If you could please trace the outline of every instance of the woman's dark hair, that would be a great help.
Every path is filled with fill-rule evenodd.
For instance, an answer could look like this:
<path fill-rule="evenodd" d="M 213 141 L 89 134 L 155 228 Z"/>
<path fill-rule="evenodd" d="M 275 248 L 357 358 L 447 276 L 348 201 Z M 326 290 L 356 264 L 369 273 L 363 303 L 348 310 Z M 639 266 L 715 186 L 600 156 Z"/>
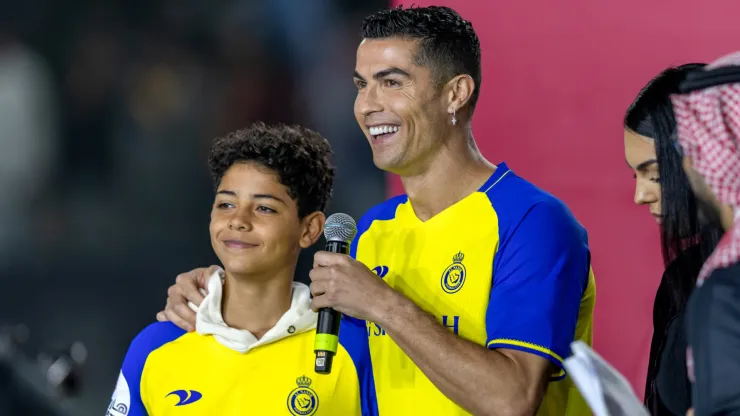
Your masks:
<path fill-rule="evenodd" d="M 666 267 L 688 248 L 698 244 L 706 248 L 703 252 L 708 257 L 722 232 L 707 226 L 701 221 L 697 208 L 697 202 L 682 167 L 682 157 L 674 147 L 673 138 L 676 128 L 676 123 L 670 95 L 678 92 L 678 86 L 690 71 L 701 68 L 703 64 L 692 63 L 665 70 L 647 84 L 640 92 L 627 111 L 624 121 L 624 126 L 631 131 L 654 140 L 659 169 L 659 174 L 662 193 L 661 200 L 663 221 L 661 239 L 663 258 Z"/>
<path fill-rule="evenodd" d="M 661 242 L 663 258 L 666 269 L 656 296 L 653 314 L 654 333 L 651 349 L 646 390 L 646 401 L 654 413 L 655 407 L 654 381 L 657 371 L 658 362 L 669 325 L 682 311 L 695 286 L 697 276 L 702 265 L 713 250 L 722 234 L 721 230 L 702 221 L 697 211 L 697 202 L 682 167 L 682 158 L 673 143 L 676 123 L 670 96 L 678 92 L 678 86 L 690 71 L 701 68 L 705 65 L 693 63 L 667 69 L 649 82 L 640 92 L 628 109 L 624 121 L 624 127 L 642 136 L 653 139 L 658 163 L 661 188 L 662 223 Z"/>

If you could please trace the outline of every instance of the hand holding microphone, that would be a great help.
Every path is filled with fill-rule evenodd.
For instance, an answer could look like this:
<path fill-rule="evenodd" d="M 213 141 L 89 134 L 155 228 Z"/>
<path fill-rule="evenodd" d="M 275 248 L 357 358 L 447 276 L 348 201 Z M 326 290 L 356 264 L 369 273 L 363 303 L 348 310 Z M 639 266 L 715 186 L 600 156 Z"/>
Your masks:
<path fill-rule="evenodd" d="M 325 307 L 319 310 L 314 349 L 316 355 L 315 366 L 315 371 L 320 374 L 331 374 L 333 359 L 337 352 L 341 313 L 331 308 Z M 348 255 L 351 242 L 357 231 L 357 227 L 353 218 L 347 214 L 337 213 L 330 216 L 326 221 L 324 233 L 327 243 L 325 251 L 339 254 Z"/>

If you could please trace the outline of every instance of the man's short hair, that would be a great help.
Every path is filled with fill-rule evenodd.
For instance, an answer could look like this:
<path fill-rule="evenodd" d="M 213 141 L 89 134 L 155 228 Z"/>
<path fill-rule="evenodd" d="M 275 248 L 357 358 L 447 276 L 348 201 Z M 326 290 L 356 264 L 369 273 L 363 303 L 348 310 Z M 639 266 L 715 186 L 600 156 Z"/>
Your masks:
<path fill-rule="evenodd" d="M 300 219 L 315 211 L 324 211 L 331 198 L 335 168 L 331 162 L 332 152 L 329 142 L 317 132 L 297 125 L 290 126 L 283 124 L 267 125 L 259 121 L 247 128 L 236 131 L 215 139 L 212 145 L 209 164 L 216 189 L 225 173 L 234 163 L 255 163 L 271 170 L 278 176 L 280 183 L 288 188 L 290 196 L 296 201 Z"/>
<path fill-rule="evenodd" d="M 474 108 L 479 95 L 481 82 L 481 55 L 479 39 L 470 22 L 465 20 L 452 8 L 437 6 L 404 8 L 400 7 L 383 10 L 365 18 L 362 25 L 362 37 L 368 39 L 380 39 L 396 37 L 421 41 L 415 59 L 415 64 L 429 68 L 436 82 L 441 86 L 457 75 L 467 74 L 474 80 L 475 88 L 470 100 L 471 108 Z"/>

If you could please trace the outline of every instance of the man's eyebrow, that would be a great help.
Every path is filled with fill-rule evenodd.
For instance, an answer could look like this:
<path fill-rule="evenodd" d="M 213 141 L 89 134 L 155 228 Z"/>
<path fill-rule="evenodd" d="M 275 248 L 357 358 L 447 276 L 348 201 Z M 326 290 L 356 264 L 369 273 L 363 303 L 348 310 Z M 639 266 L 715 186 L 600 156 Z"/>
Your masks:
<path fill-rule="evenodd" d="M 376 72 L 373 76 L 374 79 L 377 80 L 381 79 L 389 75 L 400 75 L 406 77 L 410 77 L 409 73 L 399 68 L 395 67 L 392 67 L 387 69 Z"/>
<path fill-rule="evenodd" d="M 410 77 L 409 73 L 399 68 L 395 67 L 391 67 L 377 72 L 373 75 L 373 79 L 378 80 L 383 78 L 389 75 L 400 75 L 406 77 Z M 360 80 L 365 81 L 365 78 L 361 75 L 355 70 L 353 76 L 355 78 Z"/>

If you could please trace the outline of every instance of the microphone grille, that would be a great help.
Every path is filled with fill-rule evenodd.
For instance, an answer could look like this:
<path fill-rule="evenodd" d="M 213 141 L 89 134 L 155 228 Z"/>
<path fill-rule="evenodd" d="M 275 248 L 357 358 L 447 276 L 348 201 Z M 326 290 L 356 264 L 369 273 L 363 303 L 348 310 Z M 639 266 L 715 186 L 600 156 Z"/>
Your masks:
<path fill-rule="evenodd" d="M 342 213 L 336 213 L 329 216 L 326 221 L 324 232 L 325 237 L 327 241 L 336 241 L 351 242 L 357 233 L 357 228 L 355 220 L 349 215 Z"/>

